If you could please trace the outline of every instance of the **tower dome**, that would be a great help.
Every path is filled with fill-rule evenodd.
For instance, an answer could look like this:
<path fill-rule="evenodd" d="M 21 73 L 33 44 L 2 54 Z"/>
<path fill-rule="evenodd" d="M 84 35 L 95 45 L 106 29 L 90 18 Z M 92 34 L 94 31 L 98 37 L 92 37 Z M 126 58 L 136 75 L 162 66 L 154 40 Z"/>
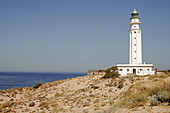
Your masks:
<path fill-rule="evenodd" d="M 131 14 L 131 19 L 137 18 L 140 19 L 140 15 L 136 10 L 135 8 Z"/>
<path fill-rule="evenodd" d="M 136 10 L 135 8 L 131 14 L 130 23 L 128 24 L 132 25 L 137 24 L 141 24 L 140 15 Z"/>

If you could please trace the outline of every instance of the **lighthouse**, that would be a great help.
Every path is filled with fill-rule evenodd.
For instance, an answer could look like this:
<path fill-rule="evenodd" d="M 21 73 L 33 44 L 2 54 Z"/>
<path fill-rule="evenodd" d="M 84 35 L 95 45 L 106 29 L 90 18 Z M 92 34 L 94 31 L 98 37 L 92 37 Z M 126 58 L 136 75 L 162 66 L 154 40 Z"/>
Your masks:
<path fill-rule="evenodd" d="M 156 72 L 153 69 L 153 64 L 148 64 L 142 63 L 142 37 L 141 33 L 142 31 L 140 27 L 141 21 L 140 17 L 140 13 L 136 11 L 136 9 L 135 8 L 131 14 L 130 20 L 129 24 L 131 27 L 129 31 L 129 64 L 117 64 L 119 74 L 122 76 L 135 75 L 152 75 Z"/>
<path fill-rule="evenodd" d="M 142 44 L 141 37 L 141 31 L 140 26 L 141 22 L 139 13 L 138 13 L 135 8 L 134 10 L 131 14 L 130 22 L 129 24 L 131 25 L 131 29 L 129 31 L 129 44 L 130 42 L 129 47 L 130 45 L 129 52 L 129 63 L 132 64 L 142 64 L 142 46 L 141 42 Z"/>

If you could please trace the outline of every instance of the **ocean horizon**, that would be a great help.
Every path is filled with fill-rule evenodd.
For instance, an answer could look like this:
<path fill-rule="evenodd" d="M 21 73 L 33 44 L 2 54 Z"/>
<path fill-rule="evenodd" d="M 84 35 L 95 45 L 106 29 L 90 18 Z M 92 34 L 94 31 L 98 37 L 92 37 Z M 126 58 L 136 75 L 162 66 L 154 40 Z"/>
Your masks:
<path fill-rule="evenodd" d="M 80 76 L 84 76 L 87 75 L 87 72 L 0 72 L 0 90 L 5 90 L 17 87 L 19 88 L 28 87 L 32 87 L 36 84 L 39 83 L 43 83 L 41 84 L 52 82 L 57 80 L 61 80 L 65 79 L 72 78 Z"/>

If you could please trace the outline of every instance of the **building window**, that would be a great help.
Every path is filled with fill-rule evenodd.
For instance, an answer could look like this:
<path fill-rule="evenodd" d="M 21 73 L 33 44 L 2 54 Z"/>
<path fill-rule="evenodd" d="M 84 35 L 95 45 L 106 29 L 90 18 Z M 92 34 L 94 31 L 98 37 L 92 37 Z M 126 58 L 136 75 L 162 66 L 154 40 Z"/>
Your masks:
<path fill-rule="evenodd" d="M 135 51 L 134 51 L 135 53 L 137 52 Z"/>
<path fill-rule="evenodd" d="M 120 69 L 120 71 L 123 71 L 123 69 Z"/>
<path fill-rule="evenodd" d="M 135 57 L 134 59 L 136 59 Z"/>
<path fill-rule="evenodd" d="M 142 71 L 142 69 L 139 70 Z"/>
<path fill-rule="evenodd" d="M 129 69 L 126 70 L 129 71 Z"/>
<path fill-rule="evenodd" d="M 150 70 L 148 69 L 147 69 L 148 71 Z"/>
<path fill-rule="evenodd" d="M 137 32 L 140 33 L 140 31 Z"/>
<path fill-rule="evenodd" d="M 137 37 L 133 38 L 136 39 L 136 38 Z"/>
<path fill-rule="evenodd" d="M 133 27 L 136 28 L 136 26 Z"/>
<path fill-rule="evenodd" d="M 136 44 L 133 45 L 136 46 Z"/>
<path fill-rule="evenodd" d="M 136 33 L 136 31 L 133 32 Z"/>

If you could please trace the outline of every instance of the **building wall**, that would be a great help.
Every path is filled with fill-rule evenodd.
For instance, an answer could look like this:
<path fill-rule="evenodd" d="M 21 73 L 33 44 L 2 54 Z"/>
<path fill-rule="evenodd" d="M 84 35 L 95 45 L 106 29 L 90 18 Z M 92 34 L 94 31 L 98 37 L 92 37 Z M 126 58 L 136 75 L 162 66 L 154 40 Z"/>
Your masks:
<path fill-rule="evenodd" d="M 118 67 L 118 71 L 121 76 L 135 75 L 151 75 L 155 74 L 155 71 L 153 71 L 153 67 Z M 136 73 L 133 72 L 135 68 L 136 72 Z"/>

